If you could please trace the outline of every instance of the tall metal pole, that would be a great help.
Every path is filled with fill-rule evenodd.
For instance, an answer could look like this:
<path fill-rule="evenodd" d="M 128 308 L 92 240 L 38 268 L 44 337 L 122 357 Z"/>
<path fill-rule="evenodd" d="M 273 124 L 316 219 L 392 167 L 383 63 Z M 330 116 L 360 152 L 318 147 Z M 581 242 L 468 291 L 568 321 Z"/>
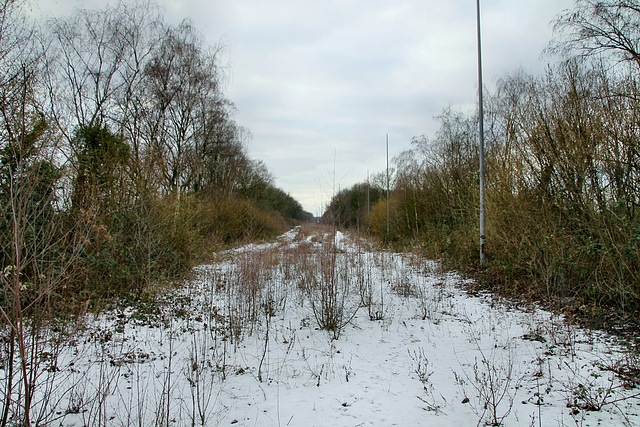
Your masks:
<path fill-rule="evenodd" d="M 386 213 L 387 217 L 386 226 L 386 231 L 387 237 L 390 233 L 389 212 L 389 149 L 388 132 L 386 135 L 386 193 Z"/>
<path fill-rule="evenodd" d="M 483 91 L 482 65 L 481 42 L 481 30 L 480 7 L 480 0 L 477 0 L 477 22 L 478 78 L 478 91 L 479 103 L 478 107 L 479 121 L 479 164 L 480 180 L 479 184 L 480 210 L 480 263 L 483 264 L 485 260 L 485 245 L 486 241 L 485 226 L 485 191 L 484 180 L 485 176 L 484 163 L 484 132 Z"/>

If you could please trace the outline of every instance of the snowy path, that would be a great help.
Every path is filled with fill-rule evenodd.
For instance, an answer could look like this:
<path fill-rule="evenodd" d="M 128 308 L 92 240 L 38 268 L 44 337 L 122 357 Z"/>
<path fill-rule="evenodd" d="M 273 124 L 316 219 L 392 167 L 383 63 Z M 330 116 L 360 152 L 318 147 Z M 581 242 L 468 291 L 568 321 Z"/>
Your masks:
<path fill-rule="evenodd" d="M 219 256 L 218 264 L 197 267 L 195 279 L 163 304 L 111 313 L 89 322 L 85 334 L 60 355 L 55 390 L 48 396 L 58 407 L 49 417 L 52 426 L 113 425 L 368 426 L 471 426 L 500 422 L 508 426 L 640 425 L 638 390 L 615 374 L 640 363 L 624 353 L 611 337 L 569 326 L 558 317 L 539 309 L 520 310 L 495 301 L 488 295 L 470 296 L 461 288 L 462 279 L 456 275 L 440 273 L 435 264 L 396 254 L 376 252 L 337 234 L 337 250 L 332 252 L 331 241 L 292 230 L 276 244 L 252 245 Z M 321 283 L 327 272 L 345 322 L 337 339 L 317 326 Z"/>

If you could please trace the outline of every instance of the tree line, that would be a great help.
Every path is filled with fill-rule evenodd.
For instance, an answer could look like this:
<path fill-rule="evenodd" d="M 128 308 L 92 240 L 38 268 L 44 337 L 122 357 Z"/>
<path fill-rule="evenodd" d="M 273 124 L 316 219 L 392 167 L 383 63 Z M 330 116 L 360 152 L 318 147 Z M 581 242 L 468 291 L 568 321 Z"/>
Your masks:
<path fill-rule="evenodd" d="M 500 78 L 496 90 L 485 97 L 487 263 L 479 269 L 479 200 L 478 117 L 447 108 L 439 115 L 440 128 L 434 136 L 416 136 L 412 149 L 393 159 L 392 191 L 389 204 L 390 232 L 386 228 L 386 197 L 381 197 L 368 213 L 360 202 L 357 215 L 370 231 L 388 242 L 418 250 L 465 271 L 479 272 L 484 283 L 510 295 L 526 295 L 562 305 L 588 305 L 605 311 L 614 308 L 626 315 L 638 316 L 640 307 L 640 92 L 640 3 L 634 0 L 616 1 L 577 0 L 574 8 L 557 17 L 554 23 L 555 36 L 547 50 L 562 57 L 542 75 L 532 75 L 520 70 Z M 362 184 L 335 196 L 328 211 L 340 215 L 351 210 Z M 385 186 L 378 184 L 376 191 L 381 192 Z"/>
<path fill-rule="evenodd" d="M 274 178 L 262 162 L 249 157 L 247 150 L 248 131 L 233 121 L 234 105 L 223 95 L 225 68 L 219 59 L 224 46 L 207 42 L 188 19 L 176 25 L 166 23 L 157 5 L 149 1 L 123 2 L 97 10 L 77 9 L 72 16 L 39 22 L 28 16 L 25 1 L 1 0 L 0 25 L 0 266 L 2 322 L 11 325 L 28 313 L 53 307 L 52 302 L 93 303 L 103 297 L 144 293 L 151 284 L 179 279 L 187 272 L 195 259 L 241 239 L 269 237 L 291 222 L 309 218 L 297 201 L 274 185 Z"/>

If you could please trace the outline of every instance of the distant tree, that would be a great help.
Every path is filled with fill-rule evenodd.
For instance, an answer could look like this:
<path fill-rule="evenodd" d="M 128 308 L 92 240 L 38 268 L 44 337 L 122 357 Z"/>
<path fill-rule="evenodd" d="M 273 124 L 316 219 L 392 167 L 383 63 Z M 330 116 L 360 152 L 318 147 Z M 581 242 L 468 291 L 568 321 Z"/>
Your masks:
<path fill-rule="evenodd" d="M 380 199 L 384 197 L 385 191 L 382 187 L 365 182 L 356 184 L 349 188 L 342 190 L 333 197 L 323 216 L 323 221 L 329 223 L 335 224 L 342 227 L 349 227 L 365 229 L 369 224 L 369 211 Z"/>
<path fill-rule="evenodd" d="M 282 190 L 273 186 L 269 186 L 265 191 L 261 199 L 262 204 L 266 209 L 275 211 L 281 215 L 286 219 L 293 220 L 304 221 L 308 218 L 299 202 Z"/>
<path fill-rule="evenodd" d="M 299 202 L 282 190 L 275 186 L 275 180 L 273 176 L 262 161 L 248 161 L 247 166 L 241 173 L 238 183 L 237 194 L 247 199 L 256 202 L 257 205 L 266 210 L 277 214 L 288 220 L 308 221 L 309 219 Z"/>

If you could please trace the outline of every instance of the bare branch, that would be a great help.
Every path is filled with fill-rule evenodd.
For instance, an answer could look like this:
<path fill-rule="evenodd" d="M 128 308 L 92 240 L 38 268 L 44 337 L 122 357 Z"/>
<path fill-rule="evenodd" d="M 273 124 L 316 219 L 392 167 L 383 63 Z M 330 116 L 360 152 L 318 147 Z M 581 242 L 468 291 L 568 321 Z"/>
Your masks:
<path fill-rule="evenodd" d="M 633 62 L 640 68 L 640 2 L 636 0 L 577 0 L 575 9 L 567 11 L 557 17 L 553 25 L 555 37 L 547 49 L 548 53 L 569 56 L 589 57 L 611 55 L 611 57 L 624 62 Z"/>

